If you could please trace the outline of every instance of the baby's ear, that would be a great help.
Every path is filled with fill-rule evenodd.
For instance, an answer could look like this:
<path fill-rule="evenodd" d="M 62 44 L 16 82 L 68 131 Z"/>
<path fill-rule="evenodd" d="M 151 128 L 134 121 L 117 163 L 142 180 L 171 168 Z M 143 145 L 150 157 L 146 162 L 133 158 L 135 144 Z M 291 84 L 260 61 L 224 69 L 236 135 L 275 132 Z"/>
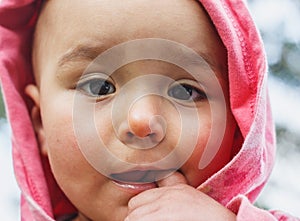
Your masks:
<path fill-rule="evenodd" d="M 34 104 L 31 110 L 31 118 L 34 129 L 36 133 L 39 145 L 41 152 L 44 156 L 47 156 L 47 144 L 44 131 L 41 115 L 40 104 L 40 93 L 38 88 L 36 85 L 30 84 L 31 85 L 27 85 L 25 89 L 25 94 L 32 100 Z"/>

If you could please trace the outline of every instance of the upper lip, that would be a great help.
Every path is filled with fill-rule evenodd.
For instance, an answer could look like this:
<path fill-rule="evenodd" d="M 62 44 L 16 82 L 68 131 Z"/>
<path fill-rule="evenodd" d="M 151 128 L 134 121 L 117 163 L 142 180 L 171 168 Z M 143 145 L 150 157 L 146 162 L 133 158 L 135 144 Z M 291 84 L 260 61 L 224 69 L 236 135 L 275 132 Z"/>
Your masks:
<path fill-rule="evenodd" d="M 114 173 L 110 174 L 111 178 L 117 181 L 128 183 L 150 183 L 155 182 L 165 177 L 174 171 L 176 170 L 174 169 L 132 169 L 134 170 L 129 170 L 124 172 L 118 173 Z"/>

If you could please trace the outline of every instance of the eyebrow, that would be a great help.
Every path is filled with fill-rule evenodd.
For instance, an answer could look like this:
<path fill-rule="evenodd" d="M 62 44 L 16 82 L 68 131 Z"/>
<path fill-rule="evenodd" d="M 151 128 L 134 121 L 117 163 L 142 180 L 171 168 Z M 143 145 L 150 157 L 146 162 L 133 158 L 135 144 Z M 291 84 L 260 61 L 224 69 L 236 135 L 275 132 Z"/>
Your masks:
<path fill-rule="evenodd" d="M 91 61 L 95 59 L 100 53 L 104 51 L 104 47 L 100 45 L 95 46 L 93 45 L 82 45 L 80 44 L 73 48 L 72 48 L 69 50 L 59 58 L 58 63 L 58 67 L 62 68 L 64 66 L 68 63 L 80 60 L 87 60 Z"/>
<path fill-rule="evenodd" d="M 98 57 L 96 56 L 98 56 L 107 49 L 104 45 L 98 42 L 97 44 L 89 42 L 88 43 L 80 44 L 70 49 L 58 59 L 58 67 L 63 69 L 67 64 L 72 62 L 84 60 L 87 61 L 92 61 Z M 214 70 L 220 70 L 221 67 L 214 63 L 213 60 L 210 55 L 204 54 L 200 52 L 196 52 L 198 55 L 204 59 L 204 61 L 208 63 L 210 67 Z M 191 59 L 190 62 L 193 63 L 193 59 Z"/>

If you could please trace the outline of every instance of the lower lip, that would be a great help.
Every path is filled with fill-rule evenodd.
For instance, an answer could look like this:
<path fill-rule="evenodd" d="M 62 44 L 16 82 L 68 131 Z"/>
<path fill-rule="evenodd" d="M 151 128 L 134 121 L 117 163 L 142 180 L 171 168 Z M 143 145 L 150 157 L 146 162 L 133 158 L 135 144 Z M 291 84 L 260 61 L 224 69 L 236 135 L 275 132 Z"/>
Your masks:
<path fill-rule="evenodd" d="M 155 188 L 157 187 L 156 183 L 127 183 L 121 182 L 114 180 L 113 179 L 113 183 L 119 188 L 123 191 L 131 193 L 137 194 L 144 191 Z"/>

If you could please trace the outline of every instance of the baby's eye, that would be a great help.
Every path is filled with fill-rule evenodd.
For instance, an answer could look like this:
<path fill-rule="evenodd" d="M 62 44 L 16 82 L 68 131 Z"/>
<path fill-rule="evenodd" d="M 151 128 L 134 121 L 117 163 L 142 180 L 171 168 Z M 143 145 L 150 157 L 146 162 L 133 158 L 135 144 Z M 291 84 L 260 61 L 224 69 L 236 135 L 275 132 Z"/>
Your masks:
<path fill-rule="evenodd" d="M 83 91 L 90 96 L 97 97 L 108 95 L 114 93 L 115 91 L 116 90 L 114 85 L 107 80 L 103 79 L 90 79 L 89 81 L 83 82 L 79 84 L 78 88 Z"/>
<path fill-rule="evenodd" d="M 191 85 L 185 84 L 177 84 L 173 86 L 168 90 L 168 95 L 176 99 L 186 101 L 200 101 L 204 99 L 207 99 L 207 97 L 205 93 L 199 89 Z"/>

